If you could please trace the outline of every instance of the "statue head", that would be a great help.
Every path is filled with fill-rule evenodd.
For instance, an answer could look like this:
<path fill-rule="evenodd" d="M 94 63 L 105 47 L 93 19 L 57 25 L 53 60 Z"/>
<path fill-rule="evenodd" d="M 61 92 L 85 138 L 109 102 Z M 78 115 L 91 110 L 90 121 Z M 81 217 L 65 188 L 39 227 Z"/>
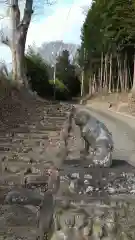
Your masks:
<path fill-rule="evenodd" d="M 85 126 L 89 120 L 90 118 L 90 114 L 86 111 L 82 109 L 83 110 L 76 111 L 74 115 L 75 124 L 79 126 Z"/>

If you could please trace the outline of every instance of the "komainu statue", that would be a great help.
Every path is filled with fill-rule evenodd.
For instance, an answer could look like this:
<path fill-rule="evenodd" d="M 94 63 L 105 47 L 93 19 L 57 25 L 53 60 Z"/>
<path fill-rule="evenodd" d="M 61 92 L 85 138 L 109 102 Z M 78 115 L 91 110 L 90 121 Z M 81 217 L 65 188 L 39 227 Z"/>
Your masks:
<path fill-rule="evenodd" d="M 81 154 L 85 157 L 89 155 L 90 153 L 94 165 L 96 165 L 104 167 L 110 167 L 112 164 L 112 154 L 114 147 L 113 138 L 112 140 L 112 135 L 109 131 L 107 127 L 100 121 L 91 115 L 90 110 L 87 109 L 83 107 L 83 109 L 81 108 L 77 108 L 73 107 L 71 111 L 72 121 L 69 117 L 70 121 L 70 123 L 73 127 L 73 120 L 76 125 L 80 128 L 80 132 L 81 136 L 84 141 L 84 148 L 82 152 L 81 150 Z M 70 130 L 71 132 L 71 127 Z"/>

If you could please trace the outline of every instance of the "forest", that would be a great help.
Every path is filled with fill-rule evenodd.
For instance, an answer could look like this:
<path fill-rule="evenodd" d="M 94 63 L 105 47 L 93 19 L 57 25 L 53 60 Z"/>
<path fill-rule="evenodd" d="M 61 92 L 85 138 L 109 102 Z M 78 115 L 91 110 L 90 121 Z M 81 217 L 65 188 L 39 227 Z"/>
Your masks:
<path fill-rule="evenodd" d="M 25 57 L 26 68 L 27 70 L 27 75 L 28 83 L 32 91 L 36 91 L 38 95 L 44 98 L 53 98 L 53 97 L 58 100 L 71 100 L 72 98 L 80 95 L 80 84 L 79 75 L 76 68 L 75 64 L 73 64 L 70 60 L 69 55 L 69 51 L 67 50 L 63 50 L 61 54 L 56 58 L 56 64 L 53 66 L 46 62 L 39 53 L 36 53 L 33 48 L 29 47 L 27 54 Z M 55 72 L 55 77 L 54 75 Z"/>
<path fill-rule="evenodd" d="M 91 6 L 86 14 L 86 16 L 81 32 L 81 46 L 78 51 L 79 55 L 79 62 L 81 66 L 84 71 L 85 78 L 84 83 L 84 94 L 88 93 L 92 94 L 96 92 L 103 94 L 103 93 L 122 92 L 124 91 L 127 92 L 131 91 L 133 96 L 135 92 L 135 25 L 135 0 L 93 0 Z"/>

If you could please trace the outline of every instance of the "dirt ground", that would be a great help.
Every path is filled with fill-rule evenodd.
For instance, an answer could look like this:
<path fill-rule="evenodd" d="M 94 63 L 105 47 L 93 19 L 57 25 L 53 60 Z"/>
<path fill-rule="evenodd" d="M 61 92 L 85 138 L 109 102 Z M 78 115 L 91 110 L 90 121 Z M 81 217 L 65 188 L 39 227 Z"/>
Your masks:
<path fill-rule="evenodd" d="M 98 96 L 94 97 L 86 102 L 88 103 L 86 104 L 91 104 L 91 102 L 94 104 L 99 104 L 104 105 L 104 107 L 108 109 L 110 106 L 111 103 L 111 108 L 109 109 L 113 109 L 112 110 L 129 114 L 131 114 L 130 110 L 129 107 L 128 103 L 129 101 L 129 93 L 112 93 L 104 96 Z M 132 113 L 133 116 L 135 114 L 133 113 Z"/>

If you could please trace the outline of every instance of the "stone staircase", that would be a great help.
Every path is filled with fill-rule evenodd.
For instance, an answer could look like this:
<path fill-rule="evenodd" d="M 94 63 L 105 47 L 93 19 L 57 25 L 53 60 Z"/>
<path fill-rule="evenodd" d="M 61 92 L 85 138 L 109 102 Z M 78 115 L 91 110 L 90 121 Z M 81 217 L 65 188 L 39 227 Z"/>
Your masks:
<path fill-rule="evenodd" d="M 24 181 L 24 177 L 29 177 L 29 175 L 38 175 L 44 172 L 47 162 L 51 161 L 51 162 L 55 161 L 55 154 L 52 150 L 56 148 L 56 143 L 58 143 L 60 138 L 60 131 L 66 118 L 66 114 L 70 107 L 69 105 L 39 100 L 41 99 L 36 99 L 25 91 L 18 92 L 16 89 L 3 98 L 0 102 L 0 174 L 0 224 L 0 239 L 36 239 L 37 231 L 37 205 L 28 204 L 24 206 L 20 204 L 8 205 L 4 201 L 8 192 L 11 190 L 23 189 Z M 40 189 L 41 185 L 47 185 L 45 179 L 38 183 L 33 191 L 40 199 L 39 203 L 41 203 L 42 197 Z M 53 154 L 50 156 L 50 148 Z"/>

